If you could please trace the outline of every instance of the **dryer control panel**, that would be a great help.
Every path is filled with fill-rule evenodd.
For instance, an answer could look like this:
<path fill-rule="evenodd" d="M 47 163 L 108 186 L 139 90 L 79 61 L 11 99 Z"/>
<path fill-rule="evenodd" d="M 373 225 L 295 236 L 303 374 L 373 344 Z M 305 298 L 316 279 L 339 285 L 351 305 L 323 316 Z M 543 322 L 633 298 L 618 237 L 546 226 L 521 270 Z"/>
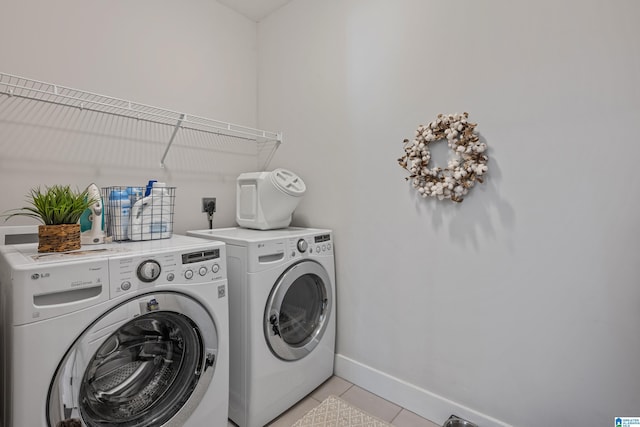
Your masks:
<path fill-rule="evenodd" d="M 305 234 L 278 239 L 268 240 L 257 242 L 251 242 L 247 247 L 247 271 L 252 273 L 266 270 L 278 265 L 305 258 L 326 257 L 332 257 L 334 252 L 334 246 L 331 233 Z"/>
<path fill-rule="evenodd" d="M 299 255 L 329 255 L 333 254 L 333 243 L 330 233 L 325 233 L 321 234 L 302 237 L 295 239 L 289 239 L 289 245 L 296 248 L 298 251 L 291 251 L 291 257 L 293 258 Z"/>

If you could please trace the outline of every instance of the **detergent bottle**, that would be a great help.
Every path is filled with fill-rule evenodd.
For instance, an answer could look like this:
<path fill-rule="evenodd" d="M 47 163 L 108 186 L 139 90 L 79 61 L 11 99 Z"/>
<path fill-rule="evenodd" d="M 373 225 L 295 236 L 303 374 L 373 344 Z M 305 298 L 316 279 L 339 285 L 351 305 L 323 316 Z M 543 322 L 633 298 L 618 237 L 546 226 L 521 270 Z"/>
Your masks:
<path fill-rule="evenodd" d="M 109 209 L 108 209 L 110 216 L 110 232 L 114 241 L 120 241 L 128 239 L 129 218 L 130 216 L 131 204 L 129 195 L 127 191 L 115 189 L 109 193 Z"/>
<path fill-rule="evenodd" d="M 173 196 L 164 182 L 154 182 L 151 187 L 148 195 L 137 201 L 133 206 L 130 213 L 129 240 L 151 240 L 168 238 L 172 236 L 173 216 Z"/>

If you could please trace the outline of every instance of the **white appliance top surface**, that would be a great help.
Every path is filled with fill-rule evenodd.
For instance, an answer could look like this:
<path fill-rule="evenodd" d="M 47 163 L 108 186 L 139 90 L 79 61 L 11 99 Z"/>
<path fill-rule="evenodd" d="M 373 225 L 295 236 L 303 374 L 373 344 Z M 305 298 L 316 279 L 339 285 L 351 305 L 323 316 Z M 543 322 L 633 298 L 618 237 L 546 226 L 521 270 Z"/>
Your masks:
<path fill-rule="evenodd" d="M 15 268 L 58 262 L 63 262 L 105 257 L 147 254 L 151 254 L 160 252 L 183 251 L 206 249 L 224 246 L 223 242 L 212 240 L 173 234 L 172 238 L 144 241 L 109 243 L 97 245 L 83 245 L 80 250 L 61 253 L 37 253 L 37 243 L 0 246 L 0 251 Z"/>
<path fill-rule="evenodd" d="M 187 235 L 211 239 L 218 239 L 227 243 L 241 245 L 251 243 L 263 242 L 269 240 L 274 240 L 290 238 L 303 237 L 312 235 L 332 233 L 330 229 L 322 229 L 294 227 L 270 230 L 259 230 L 235 227 L 230 228 L 208 229 L 187 231 Z"/>

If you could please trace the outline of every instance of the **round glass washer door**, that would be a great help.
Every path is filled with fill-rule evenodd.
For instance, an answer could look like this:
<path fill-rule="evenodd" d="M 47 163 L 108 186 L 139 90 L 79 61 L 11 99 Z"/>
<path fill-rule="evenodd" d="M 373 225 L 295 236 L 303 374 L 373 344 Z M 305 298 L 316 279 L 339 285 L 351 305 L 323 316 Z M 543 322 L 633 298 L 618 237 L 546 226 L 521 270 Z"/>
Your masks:
<path fill-rule="evenodd" d="M 319 343 L 325 331 L 331 311 L 333 299 L 331 281 L 327 272 L 320 264 L 314 261 L 305 260 L 291 266 L 282 274 L 273 287 L 266 305 L 264 323 L 264 331 L 267 342 L 273 354 L 284 360 L 298 360 L 310 353 Z"/>
<path fill-rule="evenodd" d="M 47 411 L 48 425 L 55 427 L 59 421 L 78 417 L 88 427 L 141 427 L 181 425 L 202 398 L 213 377 L 218 341 L 214 322 L 210 315 L 198 302 L 187 296 L 171 292 L 149 294 L 124 302 L 99 318 L 77 339 L 60 364 L 50 388 Z"/>

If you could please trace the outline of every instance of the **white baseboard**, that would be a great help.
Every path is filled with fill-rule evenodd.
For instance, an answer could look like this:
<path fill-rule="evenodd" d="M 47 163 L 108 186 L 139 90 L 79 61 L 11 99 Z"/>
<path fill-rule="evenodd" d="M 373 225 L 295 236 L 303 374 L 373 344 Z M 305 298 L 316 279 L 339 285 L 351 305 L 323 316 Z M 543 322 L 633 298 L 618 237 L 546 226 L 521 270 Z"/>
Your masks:
<path fill-rule="evenodd" d="M 453 414 L 476 424 L 481 427 L 510 427 L 512 426 L 496 419 L 404 381 L 394 377 L 342 355 L 336 353 L 334 371 L 336 375 L 366 390 L 392 402 L 422 417 L 441 425 Z"/>

